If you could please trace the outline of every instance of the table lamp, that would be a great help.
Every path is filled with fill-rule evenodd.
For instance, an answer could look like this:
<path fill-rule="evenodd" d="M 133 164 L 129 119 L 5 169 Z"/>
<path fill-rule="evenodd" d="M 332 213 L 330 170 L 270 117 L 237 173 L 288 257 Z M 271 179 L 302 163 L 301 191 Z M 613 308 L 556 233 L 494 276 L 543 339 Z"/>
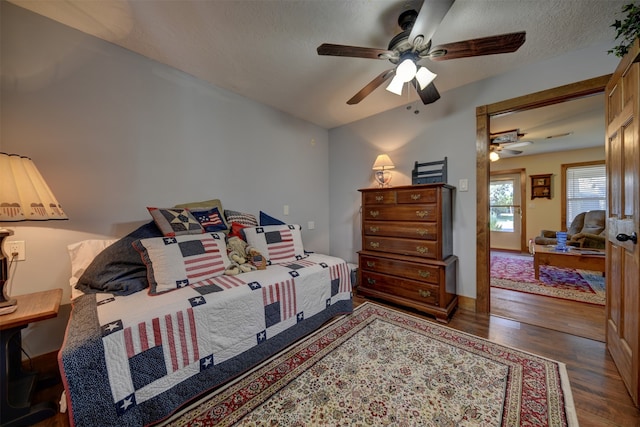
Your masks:
<path fill-rule="evenodd" d="M 31 221 L 62 219 L 68 219 L 55 197 L 30 158 L 14 154 L 0 153 L 0 222 Z M 3 240 L 14 233 L 10 230 L 0 227 L 0 286 L 2 290 L 0 297 L 0 314 L 9 314 L 17 309 L 16 300 L 10 298 L 7 292 L 7 288 L 9 277 L 9 267 L 8 258 L 3 251 Z M 9 254 L 11 260 L 15 255 Z"/>
<path fill-rule="evenodd" d="M 387 154 L 380 154 L 376 159 L 373 165 L 372 169 L 376 171 L 375 173 L 375 177 L 380 187 L 388 187 L 391 180 L 391 172 L 388 170 L 390 169 L 396 168 Z"/>

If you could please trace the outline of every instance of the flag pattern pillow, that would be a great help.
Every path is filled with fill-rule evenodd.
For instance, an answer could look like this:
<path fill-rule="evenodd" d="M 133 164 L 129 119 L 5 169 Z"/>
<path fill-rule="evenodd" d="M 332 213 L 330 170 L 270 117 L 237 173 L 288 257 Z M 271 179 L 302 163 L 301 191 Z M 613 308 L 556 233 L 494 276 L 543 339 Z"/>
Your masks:
<path fill-rule="evenodd" d="M 147 268 L 147 276 L 149 283 L 149 295 L 155 295 L 188 286 L 223 274 L 231 263 L 227 255 L 225 239 L 224 234 L 220 232 L 197 235 L 169 236 L 136 240 L 133 244 L 134 248 L 140 253 L 143 261 Z"/>
<path fill-rule="evenodd" d="M 288 224 L 283 225 L 276 225 L 247 228 L 243 230 L 248 244 L 256 248 L 267 260 L 267 264 L 276 264 L 298 260 L 306 257 L 301 236 L 301 226 L 296 224 Z"/>
<path fill-rule="evenodd" d="M 254 214 L 240 212 L 231 210 L 225 210 L 224 212 L 227 222 L 230 224 L 234 222 L 250 227 L 254 227 L 259 225 L 257 219 Z"/>
<path fill-rule="evenodd" d="M 222 215 L 217 207 L 208 209 L 189 209 L 190 212 L 202 226 L 206 232 L 227 231 L 227 226 L 223 219 Z"/>
<path fill-rule="evenodd" d="M 147 207 L 148 210 L 157 226 L 163 234 L 165 236 L 175 236 L 189 234 L 200 234 L 204 233 L 204 229 L 200 224 L 187 209 L 179 208 L 167 208 Z"/>

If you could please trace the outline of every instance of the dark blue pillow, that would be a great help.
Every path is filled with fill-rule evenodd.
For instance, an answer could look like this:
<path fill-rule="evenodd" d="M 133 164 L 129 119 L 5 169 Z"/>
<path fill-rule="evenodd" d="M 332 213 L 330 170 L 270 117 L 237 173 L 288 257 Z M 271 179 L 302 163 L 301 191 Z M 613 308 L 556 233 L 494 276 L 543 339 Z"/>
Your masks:
<path fill-rule="evenodd" d="M 217 207 L 211 208 L 192 208 L 188 209 L 189 211 L 196 219 L 204 229 L 207 232 L 227 231 L 228 229 L 223 219 L 222 215 Z"/>
<path fill-rule="evenodd" d="M 79 279 L 75 287 L 85 293 L 96 293 L 105 292 L 117 295 L 128 295 L 144 289 L 148 287 L 147 269 L 140 255 L 131 244 L 138 239 L 154 237 L 163 237 L 162 233 L 153 221 L 140 227 L 121 239 L 115 242 L 97 255 Z"/>
<path fill-rule="evenodd" d="M 274 218 L 267 214 L 262 211 L 261 210 L 259 216 L 260 226 L 279 225 L 285 225 L 286 223 L 278 219 Z"/>

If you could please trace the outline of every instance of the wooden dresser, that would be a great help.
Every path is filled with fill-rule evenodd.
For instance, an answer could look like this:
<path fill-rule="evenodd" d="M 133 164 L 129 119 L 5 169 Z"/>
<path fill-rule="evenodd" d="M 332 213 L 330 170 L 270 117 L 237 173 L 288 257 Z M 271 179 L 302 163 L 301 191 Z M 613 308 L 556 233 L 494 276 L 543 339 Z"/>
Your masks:
<path fill-rule="evenodd" d="M 452 200 L 455 187 L 440 183 L 386 188 L 371 188 L 358 190 L 362 193 L 362 249 L 359 253 L 359 279 L 358 293 L 417 309 L 435 316 L 440 322 L 447 322 L 458 301 L 456 293 L 457 275 L 457 257 L 453 254 L 452 231 Z"/>

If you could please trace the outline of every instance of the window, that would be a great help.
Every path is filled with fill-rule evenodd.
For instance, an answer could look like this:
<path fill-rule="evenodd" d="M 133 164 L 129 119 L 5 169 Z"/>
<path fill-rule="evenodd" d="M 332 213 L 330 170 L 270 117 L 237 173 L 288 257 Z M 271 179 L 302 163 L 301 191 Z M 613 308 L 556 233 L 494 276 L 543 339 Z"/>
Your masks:
<path fill-rule="evenodd" d="M 607 204 L 606 193 L 607 185 L 605 164 L 601 162 L 596 163 L 576 164 L 563 165 L 565 184 L 566 209 L 565 220 L 566 227 L 568 228 L 575 216 L 582 212 L 593 210 L 605 210 Z"/>
<path fill-rule="evenodd" d="M 490 183 L 490 230 L 502 232 L 514 232 L 514 181 L 511 179 L 496 180 L 492 179 Z"/>

